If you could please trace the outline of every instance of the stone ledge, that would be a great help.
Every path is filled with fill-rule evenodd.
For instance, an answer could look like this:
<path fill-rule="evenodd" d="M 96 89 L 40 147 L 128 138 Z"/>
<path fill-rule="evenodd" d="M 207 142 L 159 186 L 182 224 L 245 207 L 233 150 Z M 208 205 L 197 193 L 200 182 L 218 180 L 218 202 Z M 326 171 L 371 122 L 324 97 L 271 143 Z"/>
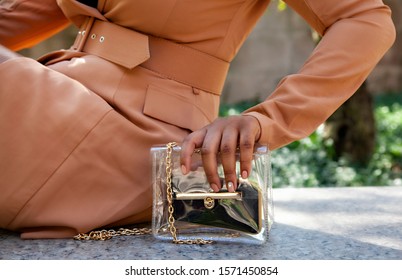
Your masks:
<path fill-rule="evenodd" d="M 274 189 L 275 220 L 268 242 L 262 246 L 216 243 L 212 245 L 175 245 L 168 242 L 156 241 L 152 236 L 128 237 L 120 237 L 105 241 L 77 241 L 65 239 L 53 240 L 21 240 L 16 233 L 0 230 L 0 260 L 34 260 L 38 259 L 67 260 L 131 260 L 135 259 L 164 260 L 196 259 L 201 260 L 229 259 L 248 260 L 258 259 L 287 260 L 293 259 L 304 260 L 324 259 L 329 260 L 350 259 L 373 260 L 402 260 L 402 187 L 361 187 L 359 188 L 322 188 L 300 189 L 292 188 Z"/>

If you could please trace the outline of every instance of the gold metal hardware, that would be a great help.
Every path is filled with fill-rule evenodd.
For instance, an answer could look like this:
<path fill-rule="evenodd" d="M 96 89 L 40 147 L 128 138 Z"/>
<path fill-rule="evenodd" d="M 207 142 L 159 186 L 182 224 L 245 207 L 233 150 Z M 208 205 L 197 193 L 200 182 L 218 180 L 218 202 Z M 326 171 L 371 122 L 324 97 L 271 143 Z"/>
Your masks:
<path fill-rule="evenodd" d="M 212 244 L 213 241 L 201 239 L 187 240 L 182 240 L 177 238 L 177 230 L 175 226 L 175 220 L 173 216 L 174 212 L 173 203 L 173 193 L 171 184 L 172 170 L 172 154 L 173 148 L 177 145 L 175 142 L 167 143 L 167 154 L 165 159 L 166 163 L 166 177 L 168 209 L 169 216 L 168 219 L 169 226 L 169 230 L 173 238 L 173 243 L 178 244 L 186 244 L 190 245 L 195 244 L 199 245 Z M 118 230 L 104 230 L 92 231 L 88 233 L 81 233 L 73 237 L 76 240 L 107 240 L 113 238 L 111 237 L 119 236 L 142 235 L 149 234 L 153 231 L 148 228 L 135 228 L 131 229 L 121 228 Z M 210 200 L 212 199 L 212 203 L 214 203 L 214 199 L 209 196 L 205 199 L 208 200 L 207 205 L 211 204 Z"/>
<path fill-rule="evenodd" d="M 168 207 L 168 211 L 169 217 L 168 216 L 169 229 L 171 234 L 173 238 L 173 243 L 178 244 L 190 244 L 188 245 L 195 244 L 199 245 L 212 244 L 213 241 L 201 239 L 189 240 L 182 240 L 177 238 L 177 230 L 175 226 L 175 219 L 173 215 L 174 214 L 173 201 L 172 178 L 172 156 L 173 148 L 177 145 L 174 141 L 167 144 L 167 154 L 165 159 L 166 161 L 166 183 Z"/>
<path fill-rule="evenodd" d="M 241 200 L 243 195 L 239 192 L 230 193 L 228 192 L 214 193 L 210 192 L 212 193 L 176 193 L 175 195 L 175 199 L 178 200 L 184 200 L 203 199 L 209 197 L 213 199 L 234 199 Z"/>
<path fill-rule="evenodd" d="M 213 209 L 213 208 L 215 205 L 215 200 L 211 197 L 207 197 L 205 198 L 204 199 L 204 206 L 208 209 Z"/>
<path fill-rule="evenodd" d="M 75 236 L 74 237 L 75 240 L 99 240 L 104 241 L 116 236 L 122 236 L 141 235 L 151 234 L 152 230 L 148 228 L 137 228 L 129 229 L 125 228 L 121 228 L 118 230 L 104 230 L 92 231 L 89 233 L 81 233 Z"/>

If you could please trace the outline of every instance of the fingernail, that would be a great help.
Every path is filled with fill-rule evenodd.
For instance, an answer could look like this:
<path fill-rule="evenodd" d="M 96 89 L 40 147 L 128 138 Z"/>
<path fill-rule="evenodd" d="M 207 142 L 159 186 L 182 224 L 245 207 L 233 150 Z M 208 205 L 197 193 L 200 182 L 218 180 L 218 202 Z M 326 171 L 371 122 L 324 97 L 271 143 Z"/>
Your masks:
<path fill-rule="evenodd" d="M 234 192 L 234 186 L 233 182 L 228 182 L 227 184 L 227 188 L 229 192 Z"/>
<path fill-rule="evenodd" d="M 219 190 L 217 185 L 212 183 L 211 185 L 210 183 L 210 187 L 216 192 L 220 191 Z"/>
<path fill-rule="evenodd" d="M 243 172 L 242 170 L 242 175 L 241 175 L 243 179 L 247 179 L 248 175 L 248 173 L 245 169 Z"/>
<path fill-rule="evenodd" d="M 181 165 L 181 170 L 183 175 L 185 175 L 187 172 L 187 170 L 185 166 L 183 165 Z"/>

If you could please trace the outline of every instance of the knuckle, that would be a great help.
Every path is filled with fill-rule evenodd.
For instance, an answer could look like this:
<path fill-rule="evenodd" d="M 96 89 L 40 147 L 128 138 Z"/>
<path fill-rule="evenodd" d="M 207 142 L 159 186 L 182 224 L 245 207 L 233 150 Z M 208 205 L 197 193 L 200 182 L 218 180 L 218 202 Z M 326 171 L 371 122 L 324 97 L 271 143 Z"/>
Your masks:
<path fill-rule="evenodd" d="M 247 140 L 244 141 L 240 143 L 240 149 L 244 149 L 249 150 L 253 149 L 254 145 L 254 142 L 247 139 Z"/>
<path fill-rule="evenodd" d="M 231 178 L 236 177 L 236 172 L 233 170 L 225 170 L 225 177 L 227 178 Z"/>
<path fill-rule="evenodd" d="M 216 180 L 216 176 L 212 173 L 207 173 L 206 171 L 206 178 L 209 183 L 214 183 Z"/>
<path fill-rule="evenodd" d="M 234 152 L 233 148 L 229 145 L 227 144 L 223 144 L 221 148 L 220 147 L 220 152 L 222 155 L 226 155 L 231 154 Z"/>
<path fill-rule="evenodd" d="M 193 132 L 191 133 L 184 137 L 184 138 L 182 142 L 183 143 L 188 144 L 196 140 L 193 139 L 195 139 L 197 135 L 196 132 Z"/>
<path fill-rule="evenodd" d="M 207 156 L 213 154 L 213 151 L 209 148 L 206 147 L 202 147 L 200 150 L 202 156 Z"/>

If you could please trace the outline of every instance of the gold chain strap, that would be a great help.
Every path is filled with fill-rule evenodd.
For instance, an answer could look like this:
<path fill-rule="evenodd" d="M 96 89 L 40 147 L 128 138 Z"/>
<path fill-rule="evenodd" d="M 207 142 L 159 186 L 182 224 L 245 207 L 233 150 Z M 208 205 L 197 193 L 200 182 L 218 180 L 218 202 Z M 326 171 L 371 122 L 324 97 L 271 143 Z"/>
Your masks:
<path fill-rule="evenodd" d="M 170 232 L 173 238 L 173 243 L 178 244 L 188 244 L 190 245 L 195 244 L 199 245 L 210 244 L 214 242 L 201 239 L 187 240 L 179 240 L 177 237 L 177 230 L 175 226 L 175 220 L 173 214 L 174 214 L 172 185 L 171 181 L 172 175 L 172 156 L 173 148 L 177 145 L 175 142 L 171 142 L 166 145 L 167 149 L 166 162 L 166 176 L 167 192 L 168 210 L 169 216 L 168 220 Z M 92 231 L 88 233 L 81 233 L 73 237 L 76 240 L 100 240 L 104 241 L 116 236 L 134 236 L 150 234 L 153 231 L 149 228 L 137 228 L 129 229 L 125 228 L 121 228 L 118 230 L 100 230 Z"/>
<path fill-rule="evenodd" d="M 85 233 L 81 233 L 75 236 L 74 237 L 75 240 L 100 240 L 104 241 L 116 236 L 121 236 L 144 235 L 149 234 L 153 231 L 149 228 L 137 228 L 129 229 L 125 228 L 121 228 L 118 230 L 103 230 L 91 231 L 91 232 L 87 234 Z"/>
<path fill-rule="evenodd" d="M 190 245 L 194 244 L 201 245 L 210 244 L 214 242 L 202 239 L 182 240 L 177 238 L 177 230 L 175 226 L 175 219 L 173 215 L 174 214 L 173 199 L 173 194 L 171 178 L 172 178 L 172 156 L 173 148 L 177 145 L 175 142 L 167 143 L 166 167 L 166 185 L 168 208 L 169 218 L 168 216 L 169 229 L 171 234 L 173 238 L 173 243 L 178 244 L 186 244 Z"/>

